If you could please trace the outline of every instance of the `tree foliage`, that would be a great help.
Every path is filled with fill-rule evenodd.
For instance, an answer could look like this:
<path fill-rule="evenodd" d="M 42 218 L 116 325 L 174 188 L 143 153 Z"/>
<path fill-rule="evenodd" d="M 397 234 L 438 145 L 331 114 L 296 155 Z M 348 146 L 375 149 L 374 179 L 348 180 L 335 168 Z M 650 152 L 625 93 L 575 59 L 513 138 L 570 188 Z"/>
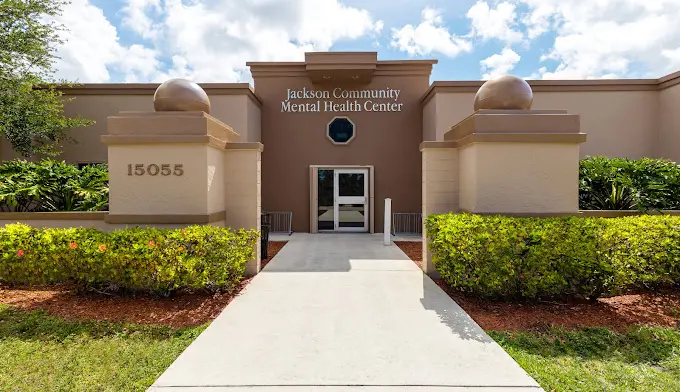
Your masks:
<path fill-rule="evenodd" d="M 64 26 L 56 21 L 63 7 L 70 2 L 63 0 L 0 0 L 0 134 L 10 142 L 13 149 L 25 157 L 41 154 L 56 155 L 61 142 L 69 140 L 67 133 L 69 128 L 90 125 L 92 121 L 77 117 L 68 117 L 64 115 L 64 104 L 69 101 L 57 87 L 68 83 L 54 78 L 54 64 L 57 59 L 56 47 L 63 43 L 62 34 L 65 30 Z"/>

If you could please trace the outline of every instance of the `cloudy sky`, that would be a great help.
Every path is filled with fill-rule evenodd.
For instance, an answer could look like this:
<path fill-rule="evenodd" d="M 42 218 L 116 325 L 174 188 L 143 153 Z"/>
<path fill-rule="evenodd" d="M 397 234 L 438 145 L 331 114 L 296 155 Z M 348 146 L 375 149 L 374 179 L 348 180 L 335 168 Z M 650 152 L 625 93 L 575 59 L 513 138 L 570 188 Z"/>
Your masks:
<path fill-rule="evenodd" d="M 655 78 L 680 70 L 680 0 L 315 0 L 72 0 L 60 20 L 69 30 L 66 44 L 59 48 L 58 76 L 84 83 L 107 82 L 157 82 L 172 77 L 186 77 L 199 82 L 222 82 L 251 81 L 245 61 L 303 61 L 305 51 L 378 51 L 380 60 L 438 58 L 432 80 L 475 80 L 509 72 L 530 79 Z"/>

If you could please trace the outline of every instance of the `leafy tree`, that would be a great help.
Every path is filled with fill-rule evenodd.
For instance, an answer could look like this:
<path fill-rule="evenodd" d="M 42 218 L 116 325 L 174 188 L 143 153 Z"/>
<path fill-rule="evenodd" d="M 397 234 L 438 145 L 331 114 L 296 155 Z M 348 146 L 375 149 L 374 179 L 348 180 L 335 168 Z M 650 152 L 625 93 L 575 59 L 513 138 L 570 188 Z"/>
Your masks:
<path fill-rule="evenodd" d="M 62 7 L 70 2 L 65 0 L 0 0 L 0 135 L 6 137 L 13 149 L 26 158 L 38 154 L 57 155 L 60 142 L 70 140 L 67 134 L 69 128 L 91 125 L 92 121 L 77 117 L 66 117 L 63 110 L 64 104 L 73 98 L 65 98 L 57 86 L 68 84 L 64 81 L 54 79 L 53 64 L 57 60 L 56 47 L 63 42 L 60 35 L 66 28 L 54 20 L 61 14 Z"/>

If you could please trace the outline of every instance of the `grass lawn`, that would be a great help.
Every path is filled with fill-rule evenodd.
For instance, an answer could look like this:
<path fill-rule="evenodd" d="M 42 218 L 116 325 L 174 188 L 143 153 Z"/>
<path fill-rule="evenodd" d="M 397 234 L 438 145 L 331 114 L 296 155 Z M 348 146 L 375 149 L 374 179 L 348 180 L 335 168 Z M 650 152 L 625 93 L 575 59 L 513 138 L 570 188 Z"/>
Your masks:
<path fill-rule="evenodd" d="M 206 326 L 178 330 L 165 327 L 155 327 L 97 321 L 87 322 L 68 322 L 48 315 L 41 311 L 26 312 L 0 304 L 0 390 L 4 392 L 17 391 L 117 391 L 145 391 Z"/>
<path fill-rule="evenodd" d="M 189 344 L 205 329 L 207 321 L 202 326 L 179 329 L 106 321 L 66 321 L 40 310 L 20 310 L 15 307 L 0 304 L 0 392 L 41 391 L 145 391 Z M 606 328 L 592 327 L 576 329 L 540 328 L 527 329 L 510 332 L 487 331 L 546 391 L 580 391 L 584 392 L 633 391 L 657 392 L 680 391 L 680 328 L 631 327 L 628 333 L 618 333 Z"/>
<path fill-rule="evenodd" d="M 680 391 L 680 330 L 676 329 L 637 327 L 624 334 L 614 332 L 604 328 L 587 328 L 571 331 L 559 329 L 551 329 L 541 332 L 488 332 L 546 391 L 586 391 L 598 392 L 619 391 L 623 392 L 636 391 L 655 392 Z"/>

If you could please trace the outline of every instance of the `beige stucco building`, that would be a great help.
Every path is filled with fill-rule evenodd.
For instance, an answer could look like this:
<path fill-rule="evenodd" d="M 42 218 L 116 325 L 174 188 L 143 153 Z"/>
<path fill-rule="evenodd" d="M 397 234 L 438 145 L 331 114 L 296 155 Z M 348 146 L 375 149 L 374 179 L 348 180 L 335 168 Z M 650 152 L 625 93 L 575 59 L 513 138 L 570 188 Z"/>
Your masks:
<path fill-rule="evenodd" d="M 379 204 L 384 198 L 392 198 L 392 212 L 420 212 L 422 204 L 421 184 L 423 180 L 420 146 L 425 141 L 444 141 L 447 131 L 473 113 L 473 100 L 483 81 L 429 81 L 435 60 L 379 61 L 374 52 L 334 53 L 307 53 L 305 62 L 249 63 L 255 86 L 241 83 L 209 83 L 201 85 L 210 97 L 212 116 L 231 127 L 240 137 L 240 142 L 260 142 L 265 146 L 261 156 L 261 201 L 263 210 L 292 212 L 292 229 L 299 232 L 334 231 L 382 231 L 384 216 Z M 599 155 L 638 158 L 643 156 L 665 158 L 680 162 L 680 76 L 680 72 L 658 79 L 629 80 L 530 81 L 534 94 L 533 110 L 565 110 L 580 117 L 580 132 L 587 134 L 587 142 L 580 144 L 580 156 Z M 107 118 L 126 111 L 153 111 L 153 95 L 157 84 L 87 84 L 64 89 L 67 95 L 76 98 L 66 106 L 67 115 L 80 115 L 95 121 L 96 125 L 70 131 L 77 144 L 64 145 L 62 160 L 84 164 L 108 161 L 108 150 L 100 136 L 107 134 Z M 18 157 L 4 141 L 1 154 L 3 161 Z"/>

